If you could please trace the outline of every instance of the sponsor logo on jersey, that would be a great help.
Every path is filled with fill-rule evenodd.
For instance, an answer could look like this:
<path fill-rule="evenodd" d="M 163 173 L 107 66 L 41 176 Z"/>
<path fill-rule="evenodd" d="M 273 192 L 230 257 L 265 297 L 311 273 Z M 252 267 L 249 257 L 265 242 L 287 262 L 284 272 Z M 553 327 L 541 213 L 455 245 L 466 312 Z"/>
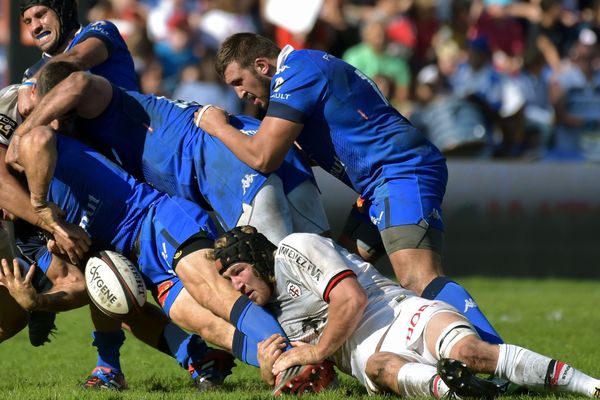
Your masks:
<path fill-rule="evenodd" d="M 281 77 L 279 77 L 275 80 L 272 91 L 274 92 L 278 92 L 281 88 L 285 80 Z"/>
<path fill-rule="evenodd" d="M 83 211 L 83 214 L 78 225 L 83 229 L 87 231 L 90 223 L 93 219 L 101 203 L 100 199 L 98 199 L 91 195 L 88 195 L 88 201 Z"/>
<path fill-rule="evenodd" d="M 15 130 L 17 126 L 16 122 L 5 114 L 0 114 L 0 135 L 4 136 L 7 140 L 10 139 Z"/>
<path fill-rule="evenodd" d="M 472 298 L 469 298 L 465 300 L 465 305 L 464 309 L 463 314 L 467 312 L 469 308 L 477 309 L 477 305 L 475 302 Z"/>
<path fill-rule="evenodd" d="M 280 93 L 274 93 L 269 97 L 272 99 L 276 99 L 287 100 L 289 99 L 291 95 L 290 94 Z"/>
<path fill-rule="evenodd" d="M 244 195 L 246 194 L 246 190 L 251 186 L 254 180 L 254 177 L 258 176 L 258 174 L 246 174 L 242 180 L 241 180 L 243 192 L 243 196 Z"/>
<path fill-rule="evenodd" d="M 182 251 L 180 250 L 176 252 L 173 258 L 176 260 L 180 258 L 182 254 Z"/>
<path fill-rule="evenodd" d="M 282 256 L 291 262 L 295 264 L 310 275 L 314 280 L 318 282 L 322 279 L 323 272 L 313 264 L 310 260 L 300 253 L 288 245 L 283 244 L 278 247 L 278 255 Z"/>
<path fill-rule="evenodd" d="M 330 54 L 327 53 L 323 55 L 322 58 L 327 61 L 331 61 L 329 60 L 335 57 Z"/>
<path fill-rule="evenodd" d="M 256 134 L 257 130 L 245 130 L 241 129 L 243 130 L 239 130 L 246 135 L 250 136 L 254 136 Z"/>
<path fill-rule="evenodd" d="M 295 299 L 299 298 L 302 294 L 302 291 L 300 287 L 294 283 L 288 282 L 287 287 L 287 291 L 290 296 L 291 297 Z"/>
<path fill-rule="evenodd" d="M 290 67 L 284 64 L 284 65 L 281 66 L 277 69 L 276 74 L 282 73 L 284 71 L 288 69 L 290 69 Z"/>

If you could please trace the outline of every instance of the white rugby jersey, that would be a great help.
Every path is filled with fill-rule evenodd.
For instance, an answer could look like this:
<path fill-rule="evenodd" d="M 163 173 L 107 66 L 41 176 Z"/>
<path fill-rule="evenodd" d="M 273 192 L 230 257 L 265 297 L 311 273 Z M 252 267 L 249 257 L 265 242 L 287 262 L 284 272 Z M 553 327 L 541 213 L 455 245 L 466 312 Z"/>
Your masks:
<path fill-rule="evenodd" d="M 267 305 L 276 317 L 291 341 L 299 341 L 316 344 L 327 322 L 329 294 L 338 282 L 347 277 L 355 275 L 361 285 L 367 291 L 368 304 L 356 331 L 330 359 L 344 372 L 359 377 L 366 361 L 357 356 L 353 357 L 353 353 L 367 342 L 374 348 L 385 330 L 394 319 L 394 308 L 403 297 L 416 295 L 382 275 L 369 263 L 339 247 L 331 240 L 315 234 L 297 233 L 288 236 L 279 243 L 275 258 L 275 270 L 276 286 L 270 303 Z"/>

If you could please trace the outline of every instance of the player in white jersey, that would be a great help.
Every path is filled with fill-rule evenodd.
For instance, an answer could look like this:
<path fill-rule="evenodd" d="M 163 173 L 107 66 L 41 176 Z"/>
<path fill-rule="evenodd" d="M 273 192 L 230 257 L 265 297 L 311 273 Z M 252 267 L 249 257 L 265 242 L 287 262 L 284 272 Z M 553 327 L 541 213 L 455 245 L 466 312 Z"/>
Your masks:
<path fill-rule="evenodd" d="M 281 352 L 282 340 L 274 336 L 259 345 L 262 374 L 266 381 L 272 381 L 272 374 L 296 364 L 317 363 L 329 358 L 343 371 L 356 377 L 370 393 L 391 392 L 404 396 L 426 396 L 443 397 L 452 392 L 460 396 L 489 398 L 500 394 L 502 389 L 490 381 L 479 378 L 473 373 L 492 374 L 533 390 L 551 390 L 600 398 L 600 380 L 590 377 L 566 364 L 515 345 L 487 343 L 481 340 L 468 320 L 447 303 L 423 299 L 381 275 L 373 266 L 338 246 L 329 239 L 312 234 L 300 233 L 289 235 L 276 246 L 250 226 L 234 228 L 215 242 L 215 256 L 220 262 L 220 271 L 235 287 L 256 303 L 270 308 L 291 340 L 307 343 L 286 352 Z"/>

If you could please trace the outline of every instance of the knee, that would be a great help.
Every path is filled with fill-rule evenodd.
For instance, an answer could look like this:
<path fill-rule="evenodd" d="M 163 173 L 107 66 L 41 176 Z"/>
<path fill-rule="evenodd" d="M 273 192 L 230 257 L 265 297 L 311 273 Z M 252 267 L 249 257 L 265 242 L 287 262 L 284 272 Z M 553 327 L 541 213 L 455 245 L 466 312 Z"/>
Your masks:
<path fill-rule="evenodd" d="M 28 318 L 27 320 L 26 314 L 21 315 L 23 316 L 16 317 L 9 320 L 3 320 L 0 324 L 0 343 L 14 336 L 15 335 L 27 326 Z"/>
<path fill-rule="evenodd" d="M 368 358 L 365 370 L 367 377 L 375 383 L 380 385 L 384 379 L 386 371 L 389 371 L 390 365 L 397 356 L 395 354 L 386 352 L 377 352 L 372 355 Z"/>

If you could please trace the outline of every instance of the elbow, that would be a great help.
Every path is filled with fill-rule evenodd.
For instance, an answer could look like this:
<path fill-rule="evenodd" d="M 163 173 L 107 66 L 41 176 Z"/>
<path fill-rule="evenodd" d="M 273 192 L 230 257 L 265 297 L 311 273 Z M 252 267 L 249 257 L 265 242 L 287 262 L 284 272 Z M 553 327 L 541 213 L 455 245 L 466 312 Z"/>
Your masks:
<path fill-rule="evenodd" d="M 77 71 L 71 73 L 63 82 L 61 86 L 61 92 L 65 95 L 72 96 L 78 99 L 83 97 L 91 85 L 92 81 L 92 75 L 84 71 Z"/>
<path fill-rule="evenodd" d="M 275 172 L 281 165 L 283 161 L 276 158 L 265 155 L 266 156 L 261 156 L 256 158 L 253 164 L 255 164 L 250 166 L 263 174 L 269 174 Z"/>

